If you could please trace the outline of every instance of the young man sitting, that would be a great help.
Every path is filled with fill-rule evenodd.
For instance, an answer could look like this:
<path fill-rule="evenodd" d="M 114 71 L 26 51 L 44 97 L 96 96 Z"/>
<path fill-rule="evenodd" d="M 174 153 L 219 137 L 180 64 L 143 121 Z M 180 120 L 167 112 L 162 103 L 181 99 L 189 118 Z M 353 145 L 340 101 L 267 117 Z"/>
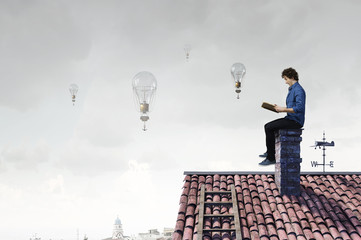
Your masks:
<path fill-rule="evenodd" d="M 264 166 L 268 165 L 275 164 L 275 132 L 281 129 L 299 129 L 303 127 L 305 119 L 305 105 L 306 95 L 304 90 L 298 81 L 299 81 L 298 74 L 294 68 L 288 68 L 282 71 L 282 77 L 287 85 L 289 85 L 289 91 L 286 100 L 286 107 L 283 107 L 275 105 L 275 110 L 278 112 L 286 112 L 287 116 L 283 118 L 277 119 L 266 124 L 265 125 L 266 143 L 267 149 L 266 153 L 258 156 L 266 158 L 258 164 Z"/>

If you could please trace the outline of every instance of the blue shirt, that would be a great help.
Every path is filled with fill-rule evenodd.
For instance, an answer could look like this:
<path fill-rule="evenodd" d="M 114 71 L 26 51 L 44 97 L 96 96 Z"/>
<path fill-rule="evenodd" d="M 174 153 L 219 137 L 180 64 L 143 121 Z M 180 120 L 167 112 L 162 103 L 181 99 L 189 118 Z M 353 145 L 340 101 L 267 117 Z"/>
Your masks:
<path fill-rule="evenodd" d="M 288 119 L 293 120 L 297 122 L 302 126 L 304 125 L 305 117 L 305 105 L 306 95 L 304 90 L 301 85 L 297 82 L 290 87 L 289 86 L 289 91 L 287 96 L 286 101 L 287 108 L 293 108 L 293 109 L 295 113 L 287 113 L 286 119 Z"/>

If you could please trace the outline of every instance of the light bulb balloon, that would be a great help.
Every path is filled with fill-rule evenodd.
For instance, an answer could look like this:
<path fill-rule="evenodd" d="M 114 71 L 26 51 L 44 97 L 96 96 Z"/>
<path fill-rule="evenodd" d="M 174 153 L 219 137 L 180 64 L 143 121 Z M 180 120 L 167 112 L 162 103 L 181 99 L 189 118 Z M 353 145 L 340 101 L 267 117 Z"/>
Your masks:
<path fill-rule="evenodd" d="M 241 92 L 241 88 L 243 84 L 244 80 L 244 77 L 246 73 L 246 69 L 245 66 L 241 63 L 234 63 L 231 68 L 231 73 L 235 83 L 235 88 L 236 88 L 235 92 L 237 93 L 237 99 L 239 99 L 239 93 Z"/>
<path fill-rule="evenodd" d="M 153 102 L 154 100 L 157 87 L 157 83 L 156 79 L 152 73 L 145 71 L 141 72 L 140 72 L 134 76 L 132 83 L 135 102 L 137 106 L 137 110 L 141 113 L 141 115 L 140 119 L 144 122 L 144 126 L 143 130 L 146 131 L 146 129 L 145 122 L 150 119 L 149 118 L 148 114 L 151 110 L 153 106 Z"/>
<path fill-rule="evenodd" d="M 189 59 L 189 55 L 191 50 L 191 45 L 189 44 L 185 44 L 184 48 L 186 56 L 186 60 L 188 63 Z"/>
<path fill-rule="evenodd" d="M 79 87 L 75 84 L 71 84 L 69 87 L 69 90 L 72 97 L 73 106 L 74 106 L 76 98 L 76 95 L 78 91 Z"/>

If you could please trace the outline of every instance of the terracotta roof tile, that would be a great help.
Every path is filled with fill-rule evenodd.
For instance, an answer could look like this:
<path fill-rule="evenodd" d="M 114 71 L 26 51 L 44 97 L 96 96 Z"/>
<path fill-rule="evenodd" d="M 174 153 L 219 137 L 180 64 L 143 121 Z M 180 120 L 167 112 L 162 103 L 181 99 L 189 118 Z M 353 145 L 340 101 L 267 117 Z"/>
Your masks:
<path fill-rule="evenodd" d="M 197 239 L 197 227 L 199 220 L 199 203 L 201 187 L 205 185 L 205 191 L 230 191 L 231 185 L 235 185 L 236 194 L 238 206 L 240 227 L 243 239 L 258 239 L 263 240 L 290 239 L 309 239 L 361 239 L 361 175 L 301 175 L 300 179 L 301 187 L 301 196 L 281 196 L 275 183 L 274 176 L 265 174 L 231 175 L 224 174 L 200 175 L 185 175 L 183 189 L 180 196 L 179 207 L 173 239 L 177 240 L 186 239 Z M 210 194 L 205 193 L 206 202 L 214 201 L 226 203 L 215 206 L 205 205 L 205 214 L 232 214 L 234 210 L 227 202 L 232 200 L 229 194 L 218 193 Z M 234 218 L 226 217 L 204 218 L 204 229 L 218 228 L 222 230 L 235 228 Z M 235 239 L 235 233 L 232 231 L 204 233 L 203 239 Z"/>

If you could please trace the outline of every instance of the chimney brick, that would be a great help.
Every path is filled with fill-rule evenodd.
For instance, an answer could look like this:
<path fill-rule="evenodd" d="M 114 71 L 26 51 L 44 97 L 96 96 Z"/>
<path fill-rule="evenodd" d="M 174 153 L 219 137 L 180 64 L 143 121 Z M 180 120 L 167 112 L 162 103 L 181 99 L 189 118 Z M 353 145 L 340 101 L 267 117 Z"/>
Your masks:
<path fill-rule="evenodd" d="M 302 135 L 302 129 L 282 129 L 275 133 L 276 162 L 275 171 L 275 180 L 276 184 L 279 189 L 281 195 L 293 195 L 297 196 L 300 195 L 300 163 L 302 162 L 302 158 L 300 158 L 300 143 L 302 140 L 301 133 Z"/>

